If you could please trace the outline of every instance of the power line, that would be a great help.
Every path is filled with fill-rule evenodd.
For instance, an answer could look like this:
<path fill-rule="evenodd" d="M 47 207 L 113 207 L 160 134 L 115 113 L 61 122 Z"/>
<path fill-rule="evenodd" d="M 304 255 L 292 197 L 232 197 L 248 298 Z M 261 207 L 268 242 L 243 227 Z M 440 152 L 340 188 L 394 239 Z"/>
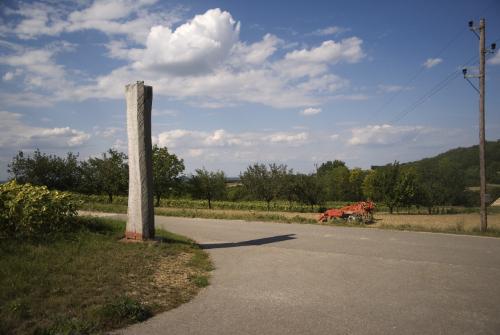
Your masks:
<path fill-rule="evenodd" d="M 372 119 L 379 114 L 382 110 L 393 102 L 404 90 L 400 90 L 393 93 L 386 102 L 385 102 L 371 114 Z M 459 38 L 468 30 L 465 29 L 460 29 L 449 41 L 444 47 L 440 49 L 440 50 L 435 56 L 436 58 L 440 56 Z M 426 69 L 423 65 L 410 77 L 410 79 L 403 84 L 403 87 L 407 87 L 417 79 Z"/>
<path fill-rule="evenodd" d="M 399 90 L 393 94 L 378 108 L 372 113 L 370 119 L 373 120 L 382 110 L 393 102 L 404 90 Z M 435 57 L 439 57 L 465 33 L 469 29 L 460 29 L 452 38 L 449 42 L 445 44 L 443 48 L 437 53 Z M 403 86 L 404 87 L 408 86 L 415 81 L 426 68 L 422 66 L 410 78 Z M 493 0 L 479 12 L 483 13 L 487 11 L 494 5 L 495 5 L 497 0 Z M 436 94 L 442 89 L 447 86 L 447 84 L 435 93 L 430 96 L 432 96 Z M 500 38 L 498 38 L 494 43 L 498 41 Z M 463 65 L 469 65 L 468 62 Z M 474 59 L 478 58 L 478 56 L 475 56 Z M 422 104 L 419 104 L 416 108 Z M 427 98 L 424 102 L 428 100 Z M 409 113 L 408 111 L 405 115 Z M 400 117 L 397 121 L 399 121 Z"/>
<path fill-rule="evenodd" d="M 422 96 L 415 101 L 410 105 L 398 113 L 388 124 L 393 124 L 401 120 L 407 115 L 415 110 L 439 92 L 446 87 L 454 80 L 460 76 L 462 70 L 458 69 L 449 74 L 442 80 L 435 85 L 428 91 Z M 466 66 L 470 65 L 478 60 L 479 56 L 475 55 L 470 58 L 465 62 L 461 65 Z M 495 43 L 499 41 L 500 37 L 492 41 Z"/>
<path fill-rule="evenodd" d="M 460 76 L 462 70 L 458 69 L 450 73 L 443 79 L 436 84 L 429 90 L 415 101 L 407 107 L 400 111 L 388 124 L 393 124 L 397 122 L 426 102 Z M 473 56 L 462 65 L 469 65 L 477 60 L 478 56 Z"/>
<path fill-rule="evenodd" d="M 447 86 L 457 78 L 459 77 L 460 73 L 458 72 L 454 72 L 449 75 L 443 80 L 436 85 L 429 91 L 424 95 L 418 99 L 411 105 L 403 110 L 394 118 L 388 124 L 394 124 L 402 119 L 427 101 L 432 97 L 443 89 Z"/>

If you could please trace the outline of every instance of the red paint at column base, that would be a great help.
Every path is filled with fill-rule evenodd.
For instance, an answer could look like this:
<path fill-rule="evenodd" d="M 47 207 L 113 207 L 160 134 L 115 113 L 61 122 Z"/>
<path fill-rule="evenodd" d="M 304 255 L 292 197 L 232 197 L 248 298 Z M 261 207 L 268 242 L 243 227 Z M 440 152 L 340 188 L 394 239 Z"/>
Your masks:
<path fill-rule="evenodd" d="M 126 231 L 125 233 L 125 237 L 126 239 L 139 240 L 144 240 L 142 234 L 136 232 Z"/>

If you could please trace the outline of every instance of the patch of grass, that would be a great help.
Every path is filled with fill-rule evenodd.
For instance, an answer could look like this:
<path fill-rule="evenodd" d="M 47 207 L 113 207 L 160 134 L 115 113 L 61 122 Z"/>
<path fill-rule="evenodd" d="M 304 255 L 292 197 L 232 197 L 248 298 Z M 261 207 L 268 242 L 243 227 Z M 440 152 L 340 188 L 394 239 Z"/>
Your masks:
<path fill-rule="evenodd" d="M 87 202 L 85 202 L 79 206 L 80 211 L 81 210 L 90 211 L 95 211 L 113 213 L 127 213 L 127 204 L 109 203 Z"/>
<path fill-rule="evenodd" d="M 192 277 L 192 282 L 198 287 L 203 288 L 201 287 L 205 287 L 209 285 L 209 281 L 208 277 L 204 275 L 199 275 L 201 276 L 197 276 L 193 278 Z"/>
<path fill-rule="evenodd" d="M 499 236 L 500 226 L 500 216 L 496 208 L 488 208 L 489 216 L 488 232 L 482 233 L 477 230 L 479 219 L 478 214 L 474 213 L 450 214 L 435 214 L 431 215 L 425 214 L 395 214 L 381 213 L 377 211 L 374 223 L 368 224 L 363 224 L 348 222 L 342 219 L 338 220 L 333 220 L 322 224 L 349 227 L 374 228 L 401 230 L 436 232 L 479 235 L 484 236 Z M 216 210 L 160 207 L 155 209 L 155 214 L 164 216 L 219 219 L 241 220 L 250 221 L 262 221 L 288 223 L 317 224 L 317 213 L 311 213 L 274 212 L 260 211 L 234 210 Z M 126 206 L 122 205 L 114 204 L 109 207 L 104 204 L 104 208 L 110 209 L 115 208 L 117 213 L 121 213 L 126 212 Z M 96 210 L 101 204 L 96 204 Z"/>
<path fill-rule="evenodd" d="M 119 297 L 116 300 L 101 307 L 97 314 L 98 314 L 102 324 L 108 325 L 106 328 L 115 328 L 130 323 L 142 322 L 152 316 L 152 312 L 151 307 L 134 299 L 125 296 Z"/>
<path fill-rule="evenodd" d="M 208 254 L 200 249 L 199 249 L 195 251 L 193 256 L 189 262 L 188 265 L 192 267 L 197 269 L 201 269 L 207 272 L 214 270 L 213 264 L 210 260 Z"/>
<path fill-rule="evenodd" d="M 191 279 L 206 276 L 208 281 L 208 271 L 212 268 L 208 255 L 189 239 L 164 231 L 157 231 L 159 242 L 123 243 L 124 222 L 120 220 L 80 218 L 80 226 L 76 230 L 55 236 L 49 239 L 29 240 L 0 239 L 0 334 L 85 334 L 102 332 L 146 319 L 153 314 L 173 308 L 191 299 L 199 289 L 200 284 Z"/>
<path fill-rule="evenodd" d="M 472 235 L 492 237 L 500 237 L 500 229 L 493 227 L 489 227 L 487 231 L 483 232 L 479 231 L 479 228 L 472 228 L 472 230 L 465 230 L 463 224 L 457 222 L 457 226 L 454 228 L 439 228 L 431 226 L 420 225 L 410 224 L 392 224 L 382 223 L 375 228 L 395 230 L 412 231 L 424 232 L 443 233 L 457 234 Z"/>
<path fill-rule="evenodd" d="M 309 224 L 316 223 L 316 219 L 298 215 L 285 215 L 285 213 L 269 212 L 244 211 L 220 210 L 209 210 L 187 209 L 156 208 L 154 212 L 158 215 L 166 216 L 200 218 L 234 220 L 257 221 L 279 222 L 284 223 L 305 223 Z"/>

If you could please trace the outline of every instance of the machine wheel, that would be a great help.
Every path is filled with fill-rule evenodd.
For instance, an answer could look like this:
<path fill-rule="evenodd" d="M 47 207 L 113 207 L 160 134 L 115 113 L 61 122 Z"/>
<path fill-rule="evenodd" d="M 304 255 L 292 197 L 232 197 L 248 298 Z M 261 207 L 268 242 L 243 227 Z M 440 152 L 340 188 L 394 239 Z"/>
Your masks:
<path fill-rule="evenodd" d="M 347 222 L 354 223 L 363 223 L 363 217 L 359 215 L 349 215 L 347 219 L 349 221 Z"/>

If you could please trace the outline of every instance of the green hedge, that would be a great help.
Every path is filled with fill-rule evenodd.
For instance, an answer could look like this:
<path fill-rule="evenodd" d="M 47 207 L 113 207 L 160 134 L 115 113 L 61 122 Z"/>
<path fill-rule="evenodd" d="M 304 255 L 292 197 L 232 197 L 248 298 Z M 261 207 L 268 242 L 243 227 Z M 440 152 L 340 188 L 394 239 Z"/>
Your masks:
<path fill-rule="evenodd" d="M 77 209 L 78 203 L 71 194 L 64 192 L 48 190 L 46 186 L 34 186 L 30 184 L 19 184 L 13 181 L 0 185 L 0 236 L 5 237 L 41 237 L 46 234 L 51 232 L 62 231 L 70 227 L 73 221 L 72 219 L 77 216 Z"/>

